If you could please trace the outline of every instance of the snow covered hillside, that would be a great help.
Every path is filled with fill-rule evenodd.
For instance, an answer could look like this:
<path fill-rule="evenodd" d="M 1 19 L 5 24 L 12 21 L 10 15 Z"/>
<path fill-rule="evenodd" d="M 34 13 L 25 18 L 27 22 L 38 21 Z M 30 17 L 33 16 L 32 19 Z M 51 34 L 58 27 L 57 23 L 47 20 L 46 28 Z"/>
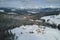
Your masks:
<path fill-rule="evenodd" d="M 26 26 L 23 25 L 19 27 L 12 30 L 11 30 L 14 35 L 15 32 L 16 36 L 15 38 L 17 38 L 14 40 L 60 40 L 60 31 L 57 29 L 49 28 L 44 26 L 32 25 L 24 25 Z"/>
<path fill-rule="evenodd" d="M 15 28 L 11 30 L 14 35 L 15 33 L 15 40 L 60 40 L 60 31 L 57 29 L 56 29 L 49 27 L 45 26 L 33 25 L 26 25 L 24 26 L 23 24 L 22 26 Z M 45 19 L 46 22 L 52 24 L 54 23 L 58 25 L 59 23 L 60 25 L 60 14 L 58 15 L 46 16 L 41 18 L 41 19 Z"/>
<path fill-rule="evenodd" d="M 60 13 L 59 15 L 55 15 L 49 16 L 42 17 L 41 19 L 45 19 L 46 22 L 53 24 L 54 23 L 58 25 L 59 23 L 60 25 Z"/>

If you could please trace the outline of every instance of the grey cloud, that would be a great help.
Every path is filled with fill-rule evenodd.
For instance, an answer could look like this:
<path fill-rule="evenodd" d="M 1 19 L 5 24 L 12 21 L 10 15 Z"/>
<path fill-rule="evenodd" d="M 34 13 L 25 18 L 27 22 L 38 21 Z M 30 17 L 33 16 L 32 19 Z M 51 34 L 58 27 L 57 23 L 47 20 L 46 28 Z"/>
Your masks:
<path fill-rule="evenodd" d="M 60 0 L 46 0 L 47 2 L 51 2 L 55 3 L 60 2 Z"/>
<path fill-rule="evenodd" d="M 0 0 L 0 6 L 4 6 L 15 7 L 37 7 L 48 6 L 52 5 L 55 6 L 59 6 L 60 4 L 60 0 Z"/>

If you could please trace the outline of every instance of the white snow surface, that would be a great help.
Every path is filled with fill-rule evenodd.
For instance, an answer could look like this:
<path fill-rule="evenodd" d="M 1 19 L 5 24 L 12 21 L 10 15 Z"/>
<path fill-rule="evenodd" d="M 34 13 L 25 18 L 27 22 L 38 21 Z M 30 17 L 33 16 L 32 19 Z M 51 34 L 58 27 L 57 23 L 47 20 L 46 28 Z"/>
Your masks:
<path fill-rule="evenodd" d="M 55 15 L 49 16 L 42 17 L 41 19 L 45 19 L 46 23 L 48 19 L 49 19 L 48 23 L 52 23 L 50 24 L 54 23 L 58 25 L 59 23 L 60 25 L 60 13 L 59 15 Z"/>
<path fill-rule="evenodd" d="M 15 35 L 19 37 L 15 40 L 60 40 L 60 31 L 57 29 L 49 28 L 44 26 L 32 25 L 25 25 L 27 26 L 22 25 L 22 26 L 15 28 L 12 30 L 11 29 L 12 33 L 13 33 L 17 34 Z M 35 30 L 40 29 L 41 33 L 40 31 L 39 33 Z M 33 31 L 35 33 L 29 33 Z M 45 28 L 45 29 L 42 28 L 46 27 Z M 22 35 L 21 33 L 22 31 Z M 45 31 L 42 31 L 43 30 Z"/>

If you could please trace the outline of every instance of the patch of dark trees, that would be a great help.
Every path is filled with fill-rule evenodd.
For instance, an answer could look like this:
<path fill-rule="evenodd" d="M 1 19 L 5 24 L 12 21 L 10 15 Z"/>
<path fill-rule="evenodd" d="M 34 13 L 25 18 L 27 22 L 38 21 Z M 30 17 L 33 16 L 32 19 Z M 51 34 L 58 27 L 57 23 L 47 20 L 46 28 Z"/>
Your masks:
<path fill-rule="evenodd" d="M 52 23 L 54 24 L 46 23 L 43 25 L 49 27 L 56 29 L 56 27 L 59 31 L 60 29 L 60 24 L 56 25 L 58 24 Z"/>
<path fill-rule="evenodd" d="M 0 31 L 0 40 L 14 40 L 15 38 L 15 34 L 13 34 L 10 30 L 10 32 L 7 30 L 3 31 Z"/>

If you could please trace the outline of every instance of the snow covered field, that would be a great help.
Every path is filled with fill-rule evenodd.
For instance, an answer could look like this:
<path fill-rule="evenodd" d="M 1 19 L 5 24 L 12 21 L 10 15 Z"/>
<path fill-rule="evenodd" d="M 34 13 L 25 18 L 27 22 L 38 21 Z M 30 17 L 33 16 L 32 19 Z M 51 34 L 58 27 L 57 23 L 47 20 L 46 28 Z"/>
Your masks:
<path fill-rule="evenodd" d="M 12 33 L 15 33 L 16 35 L 16 40 L 60 40 L 60 31 L 57 29 L 50 28 L 43 26 L 33 25 L 29 25 L 23 26 L 23 25 L 19 27 L 12 30 L 11 29 Z"/>
<path fill-rule="evenodd" d="M 49 16 L 42 17 L 41 19 L 45 19 L 45 21 L 52 24 L 53 23 L 58 24 L 56 25 L 60 24 L 60 13 L 59 15 L 55 15 Z M 50 21 L 47 21 L 48 20 Z"/>

